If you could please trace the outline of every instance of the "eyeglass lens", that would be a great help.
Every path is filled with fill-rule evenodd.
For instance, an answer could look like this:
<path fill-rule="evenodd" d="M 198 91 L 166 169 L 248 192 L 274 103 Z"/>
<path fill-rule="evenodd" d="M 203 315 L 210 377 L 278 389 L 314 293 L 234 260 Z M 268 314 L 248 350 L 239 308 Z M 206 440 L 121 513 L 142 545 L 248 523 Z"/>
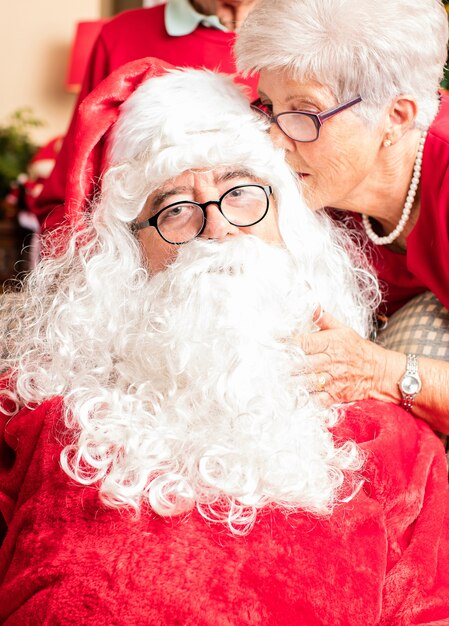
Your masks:
<path fill-rule="evenodd" d="M 236 226 L 249 226 L 255 224 L 263 218 L 268 208 L 268 198 L 263 188 L 255 185 L 247 185 L 234 188 L 225 193 L 219 201 L 221 212 L 230 223 Z M 163 238 L 172 243 L 178 244 L 187 242 L 196 237 L 201 231 L 204 225 L 205 215 L 200 205 L 187 202 L 180 202 L 165 209 L 158 215 L 157 228 Z"/>
<path fill-rule="evenodd" d="M 277 122 L 279 126 L 290 138 L 300 140 L 304 142 L 317 140 L 318 136 L 318 128 L 313 118 L 305 114 L 292 112 L 292 113 L 287 112 L 277 116 Z"/>
<path fill-rule="evenodd" d="M 287 112 L 281 113 L 276 116 L 272 116 L 271 109 L 257 101 L 251 108 L 265 120 L 271 123 L 276 123 L 285 134 L 294 140 L 303 142 L 314 141 L 318 138 L 319 132 L 313 117 L 301 112 Z"/>
<path fill-rule="evenodd" d="M 200 207 L 196 205 L 188 203 L 179 203 L 178 205 L 168 208 L 158 216 L 157 225 L 158 230 L 164 239 L 172 243 L 184 243 L 195 237 L 202 229 L 204 222 L 204 215 Z"/>
<path fill-rule="evenodd" d="M 271 107 L 258 100 L 251 105 L 254 110 L 271 124 L 275 123 L 287 136 L 296 141 L 303 142 L 312 142 L 318 139 L 322 123 L 328 119 L 362 101 L 361 96 L 356 96 L 350 100 L 318 114 L 299 111 L 293 111 L 281 112 L 273 117 Z"/>

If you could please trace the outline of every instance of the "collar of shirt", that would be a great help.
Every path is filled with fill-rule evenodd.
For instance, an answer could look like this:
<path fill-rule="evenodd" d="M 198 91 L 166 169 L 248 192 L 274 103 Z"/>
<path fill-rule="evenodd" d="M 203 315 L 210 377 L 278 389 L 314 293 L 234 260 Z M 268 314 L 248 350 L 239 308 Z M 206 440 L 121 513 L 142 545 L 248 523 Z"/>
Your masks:
<path fill-rule="evenodd" d="M 227 32 L 229 30 L 222 25 L 216 15 L 202 15 L 195 10 L 188 0 L 169 0 L 165 7 L 165 25 L 167 32 L 170 36 L 183 36 L 192 33 L 200 24 Z"/>

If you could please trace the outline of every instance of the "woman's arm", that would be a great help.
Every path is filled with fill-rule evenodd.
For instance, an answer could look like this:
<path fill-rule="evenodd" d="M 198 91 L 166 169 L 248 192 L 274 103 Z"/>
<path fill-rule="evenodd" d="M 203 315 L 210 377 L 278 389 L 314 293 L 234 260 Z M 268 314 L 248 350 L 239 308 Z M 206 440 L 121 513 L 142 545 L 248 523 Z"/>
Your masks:
<path fill-rule="evenodd" d="M 324 405 L 328 406 L 335 403 L 345 403 L 370 398 L 400 404 L 402 399 L 398 384 L 406 370 L 406 355 L 383 347 L 363 338 L 354 331 L 340 323 L 328 313 L 323 313 L 316 323 L 320 327 L 320 332 L 303 335 L 298 338 L 301 347 L 309 357 L 308 361 L 313 370 L 324 383 L 324 388 L 317 392 Z M 419 374 L 422 382 L 422 388 L 415 399 L 411 411 L 413 415 L 427 421 L 436 430 L 449 435 L 449 363 L 419 356 L 418 361 Z"/>

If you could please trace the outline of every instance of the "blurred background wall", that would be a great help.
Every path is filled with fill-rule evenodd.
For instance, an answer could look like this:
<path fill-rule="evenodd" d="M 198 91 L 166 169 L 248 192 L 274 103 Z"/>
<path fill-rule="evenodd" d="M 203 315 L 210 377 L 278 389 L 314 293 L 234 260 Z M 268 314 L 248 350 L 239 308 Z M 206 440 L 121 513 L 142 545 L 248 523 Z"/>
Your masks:
<path fill-rule="evenodd" d="M 14 110 L 24 107 L 30 107 L 36 117 L 42 121 L 44 126 L 32 130 L 34 141 L 40 145 L 55 136 L 64 133 L 69 120 L 76 96 L 66 91 L 64 84 L 70 49 L 75 30 L 75 25 L 78 21 L 96 19 L 100 16 L 103 8 L 101 0 L 78 0 L 74 1 L 58 0 L 0 0 L 0 67 L 1 85 L 0 108 L 0 123 L 3 123 Z"/>
<path fill-rule="evenodd" d="M 12 112 L 20 108 L 29 107 L 35 116 L 45 124 L 41 127 L 35 128 L 30 131 L 35 144 L 42 145 L 52 138 L 65 132 L 75 103 L 76 95 L 66 90 L 65 83 L 70 50 L 74 38 L 76 22 L 108 17 L 123 10 L 144 5 L 142 0 L 0 0 L 0 125 L 5 124 Z M 157 5 L 157 0 L 145 0 L 145 6 Z"/>

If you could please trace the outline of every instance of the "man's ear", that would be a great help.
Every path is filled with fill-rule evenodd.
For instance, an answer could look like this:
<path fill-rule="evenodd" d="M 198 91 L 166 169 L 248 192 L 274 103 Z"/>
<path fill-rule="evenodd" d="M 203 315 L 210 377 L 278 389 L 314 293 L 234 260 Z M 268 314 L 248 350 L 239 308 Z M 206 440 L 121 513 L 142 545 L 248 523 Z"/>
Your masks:
<path fill-rule="evenodd" d="M 412 95 L 405 94 L 394 99 L 387 112 L 387 120 L 384 140 L 389 141 L 390 145 L 395 143 L 413 126 L 418 110 L 417 104 L 415 99 Z"/>

